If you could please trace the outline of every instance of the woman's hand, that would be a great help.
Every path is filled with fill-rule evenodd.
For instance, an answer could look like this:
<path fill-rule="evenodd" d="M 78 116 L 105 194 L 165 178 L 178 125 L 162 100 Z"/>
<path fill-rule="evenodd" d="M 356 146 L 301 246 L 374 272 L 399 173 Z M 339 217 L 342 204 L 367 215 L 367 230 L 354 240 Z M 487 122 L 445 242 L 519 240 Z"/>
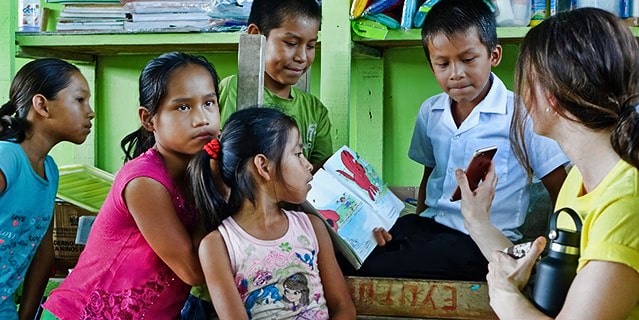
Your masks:
<path fill-rule="evenodd" d="M 489 272 L 487 276 L 489 284 L 493 283 L 496 288 L 500 288 L 513 287 L 518 290 L 522 290 L 529 280 L 532 269 L 543 250 L 546 244 L 546 239 L 543 237 L 538 237 L 533 243 L 528 253 L 523 257 L 519 259 L 515 259 L 503 252 L 497 250 L 493 254 L 492 261 L 489 265 Z"/>
<path fill-rule="evenodd" d="M 492 160 L 485 178 L 475 190 L 470 190 L 469 184 L 466 175 L 462 169 L 456 169 L 455 176 L 461 190 L 461 210 L 467 230 L 475 224 L 490 224 L 490 219 L 489 215 L 491 205 L 493 200 L 498 179 L 496 175 Z"/>
<path fill-rule="evenodd" d="M 528 281 L 532 270 L 537 259 L 544 249 L 546 242 L 545 237 L 539 237 L 534 241 L 530 250 L 525 256 L 519 259 L 514 259 L 504 252 L 498 251 L 493 252 L 492 259 L 488 266 L 489 272 L 487 276 L 490 300 L 490 305 L 500 318 L 511 319 L 523 310 L 528 309 L 534 310 L 527 299 L 521 292 Z"/>

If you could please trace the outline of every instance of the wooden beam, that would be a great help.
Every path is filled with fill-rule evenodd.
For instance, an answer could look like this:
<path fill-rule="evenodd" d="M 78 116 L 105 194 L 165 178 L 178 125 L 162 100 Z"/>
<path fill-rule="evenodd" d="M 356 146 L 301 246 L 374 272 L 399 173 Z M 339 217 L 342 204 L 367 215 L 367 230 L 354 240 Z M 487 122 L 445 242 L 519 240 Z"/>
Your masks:
<path fill-rule="evenodd" d="M 238 53 L 237 96 L 237 110 L 262 105 L 264 97 L 264 52 L 265 36 L 258 34 L 241 34 L 239 41 Z"/>

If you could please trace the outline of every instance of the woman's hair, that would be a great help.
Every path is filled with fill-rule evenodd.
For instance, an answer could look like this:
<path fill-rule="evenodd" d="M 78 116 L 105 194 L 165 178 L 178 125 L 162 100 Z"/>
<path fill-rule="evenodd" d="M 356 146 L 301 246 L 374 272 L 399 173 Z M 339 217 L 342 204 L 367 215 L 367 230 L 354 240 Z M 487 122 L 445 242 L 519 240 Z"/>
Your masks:
<path fill-rule="evenodd" d="M 421 29 L 422 43 L 427 59 L 430 63 L 430 56 L 428 46 L 429 41 L 437 35 L 442 34 L 449 37 L 459 34 L 465 34 L 471 30 L 476 30 L 480 41 L 486 48 L 489 53 L 497 47 L 498 41 L 495 15 L 487 4 L 482 0 L 441 0 L 435 4 L 426 16 Z"/>
<path fill-rule="evenodd" d="M 219 93 L 219 78 L 213 65 L 204 56 L 197 56 L 180 52 L 170 52 L 161 55 L 149 61 L 143 70 L 139 78 L 139 105 L 147 108 L 152 117 L 159 111 L 161 103 L 168 91 L 168 84 L 174 72 L 179 69 L 191 65 L 201 66 L 209 72 L 213 80 L 215 92 Z M 125 154 L 125 162 L 138 156 L 150 148 L 155 144 L 155 138 L 153 132 L 149 132 L 142 125 L 140 128 L 124 137 L 121 142 L 121 147 Z"/>
<path fill-rule="evenodd" d="M 52 58 L 44 58 L 31 61 L 24 65 L 16 74 L 11 84 L 9 96 L 9 101 L 4 104 L 0 108 L 0 140 L 11 140 L 19 143 L 25 139 L 27 131 L 31 129 L 27 120 L 27 116 L 32 105 L 32 99 L 36 94 L 40 94 L 49 100 L 55 100 L 59 92 L 69 86 L 72 74 L 76 72 L 80 72 L 77 67 L 63 60 Z"/>
<path fill-rule="evenodd" d="M 321 8 L 316 0 L 254 0 L 252 4 L 250 14 L 248 20 L 248 24 L 255 24 L 259 29 L 261 33 L 267 37 L 272 29 L 279 28 L 288 19 L 299 17 L 305 17 L 321 21 Z"/>
<path fill-rule="evenodd" d="M 256 183 L 249 168 L 255 156 L 261 154 L 275 163 L 280 180 L 281 178 L 281 160 L 292 128 L 297 128 L 295 120 L 289 116 L 276 109 L 265 107 L 255 107 L 236 111 L 228 119 L 222 131 L 219 141 L 220 149 L 216 161 L 211 162 L 211 156 L 205 151 L 199 152 L 190 163 L 187 170 L 196 207 L 206 218 L 207 229 L 212 230 L 219 226 L 222 220 L 238 211 L 244 200 L 250 200 L 253 204 L 256 198 L 255 191 Z M 216 183 L 222 182 L 229 189 L 227 201 L 224 196 L 227 192 Z"/>
<path fill-rule="evenodd" d="M 639 115 L 635 109 L 639 101 L 639 47 L 628 27 L 612 14 L 600 9 L 590 8 L 583 8 L 561 13 L 551 17 L 529 31 L 523 40 L 516 66 L 515 83 L 515 91 L 520 95 L 534 99 L 533 86 L 536 82 L 557 100 L 555 111 L 562 117 L 579 123 L 592 130 L 611 132 L 611 144 L 621 158 L 634 166 L 639 168 Z M 513 148 L 518 159 L 530 174 L 531 172 L 525 145 L 526 126 L 530 126 L 530 121 L 526 114 L 522 99 L 516 99 L 516 110 L 512 124 L 512 137 Z"/>

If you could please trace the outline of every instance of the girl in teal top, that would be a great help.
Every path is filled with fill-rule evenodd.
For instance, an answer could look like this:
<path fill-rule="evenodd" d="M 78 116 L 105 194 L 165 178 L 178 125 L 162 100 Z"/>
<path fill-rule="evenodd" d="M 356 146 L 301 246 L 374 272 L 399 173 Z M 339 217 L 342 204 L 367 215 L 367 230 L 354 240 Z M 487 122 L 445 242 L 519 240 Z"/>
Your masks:
<path fill-rule="evenodd" d="M 94 113 L 89 104 L 90 91 L 87 81 L 78 68 L 67 62 L 57 59 L 41 59 L 29 62 L 18 71 L 11 85 L 9 99 L 0 109 L 0 306 L 0 319 L 19 319 L 13 295 L 20 284 L 24 281 L 23 292 L 19 313 L 20 319 L 33 319 L 46 285 L 53 263 L 52 224 L 54 201 L 58 186 L 58 170 L 53 158 L 47 154 L 58 142 L 67 141 L 77 144 L 84 142 L 91 130 Z"/>

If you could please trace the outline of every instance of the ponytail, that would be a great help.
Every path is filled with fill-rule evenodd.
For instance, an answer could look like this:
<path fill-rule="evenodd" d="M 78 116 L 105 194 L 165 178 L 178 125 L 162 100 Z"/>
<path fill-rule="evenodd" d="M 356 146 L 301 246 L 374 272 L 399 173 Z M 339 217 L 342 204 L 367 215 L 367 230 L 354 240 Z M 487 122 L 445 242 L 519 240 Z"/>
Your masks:
<path fill-rule="evenodd" d="M 637 168 L 639 168 L 639 113 L 635 105 L 627 104 L 622 108 L 618 121 L 611 134 L 611 144 L 616 153 L 618 153 L 622 159 Z"/>
<path fill-rule="evenodd" d="M 155 142 L 155 138 L 152 132 L 145 130 L 144 127 L 140 127 L 139 129 L 125 136 L 121 141 L 121 148 L 124 152 L 125 156 L 124 163 L 135 158 L 143 153 L 150 148 L 154 146 Z"/>
<path fill-rule="evenodd" d="M 229 216 L 230 211 L 224 197 L 226 193 L 222 181 L 220 181 L 219 165 L 218 161 L 214 161 L 205 151 L 201 151 L 191 160 L 187 168 L 187 175 L 190 179 L 190 186 L 195 206 L 199 212 L 204 218 L 205 226 L 207 232 L 211 231 L 217 228 L 221 223 L 225 219 Z"/>
<path fill-rule="evenodd" d="M 12 140 L 18 142 L 23 141 L 26 135 L 25 131 L 28 124 L 24 118 L 13 117 L 16 112 L 17 108 L 13 102 L 9 101 L 0 107 L 0 140 Z"/>

